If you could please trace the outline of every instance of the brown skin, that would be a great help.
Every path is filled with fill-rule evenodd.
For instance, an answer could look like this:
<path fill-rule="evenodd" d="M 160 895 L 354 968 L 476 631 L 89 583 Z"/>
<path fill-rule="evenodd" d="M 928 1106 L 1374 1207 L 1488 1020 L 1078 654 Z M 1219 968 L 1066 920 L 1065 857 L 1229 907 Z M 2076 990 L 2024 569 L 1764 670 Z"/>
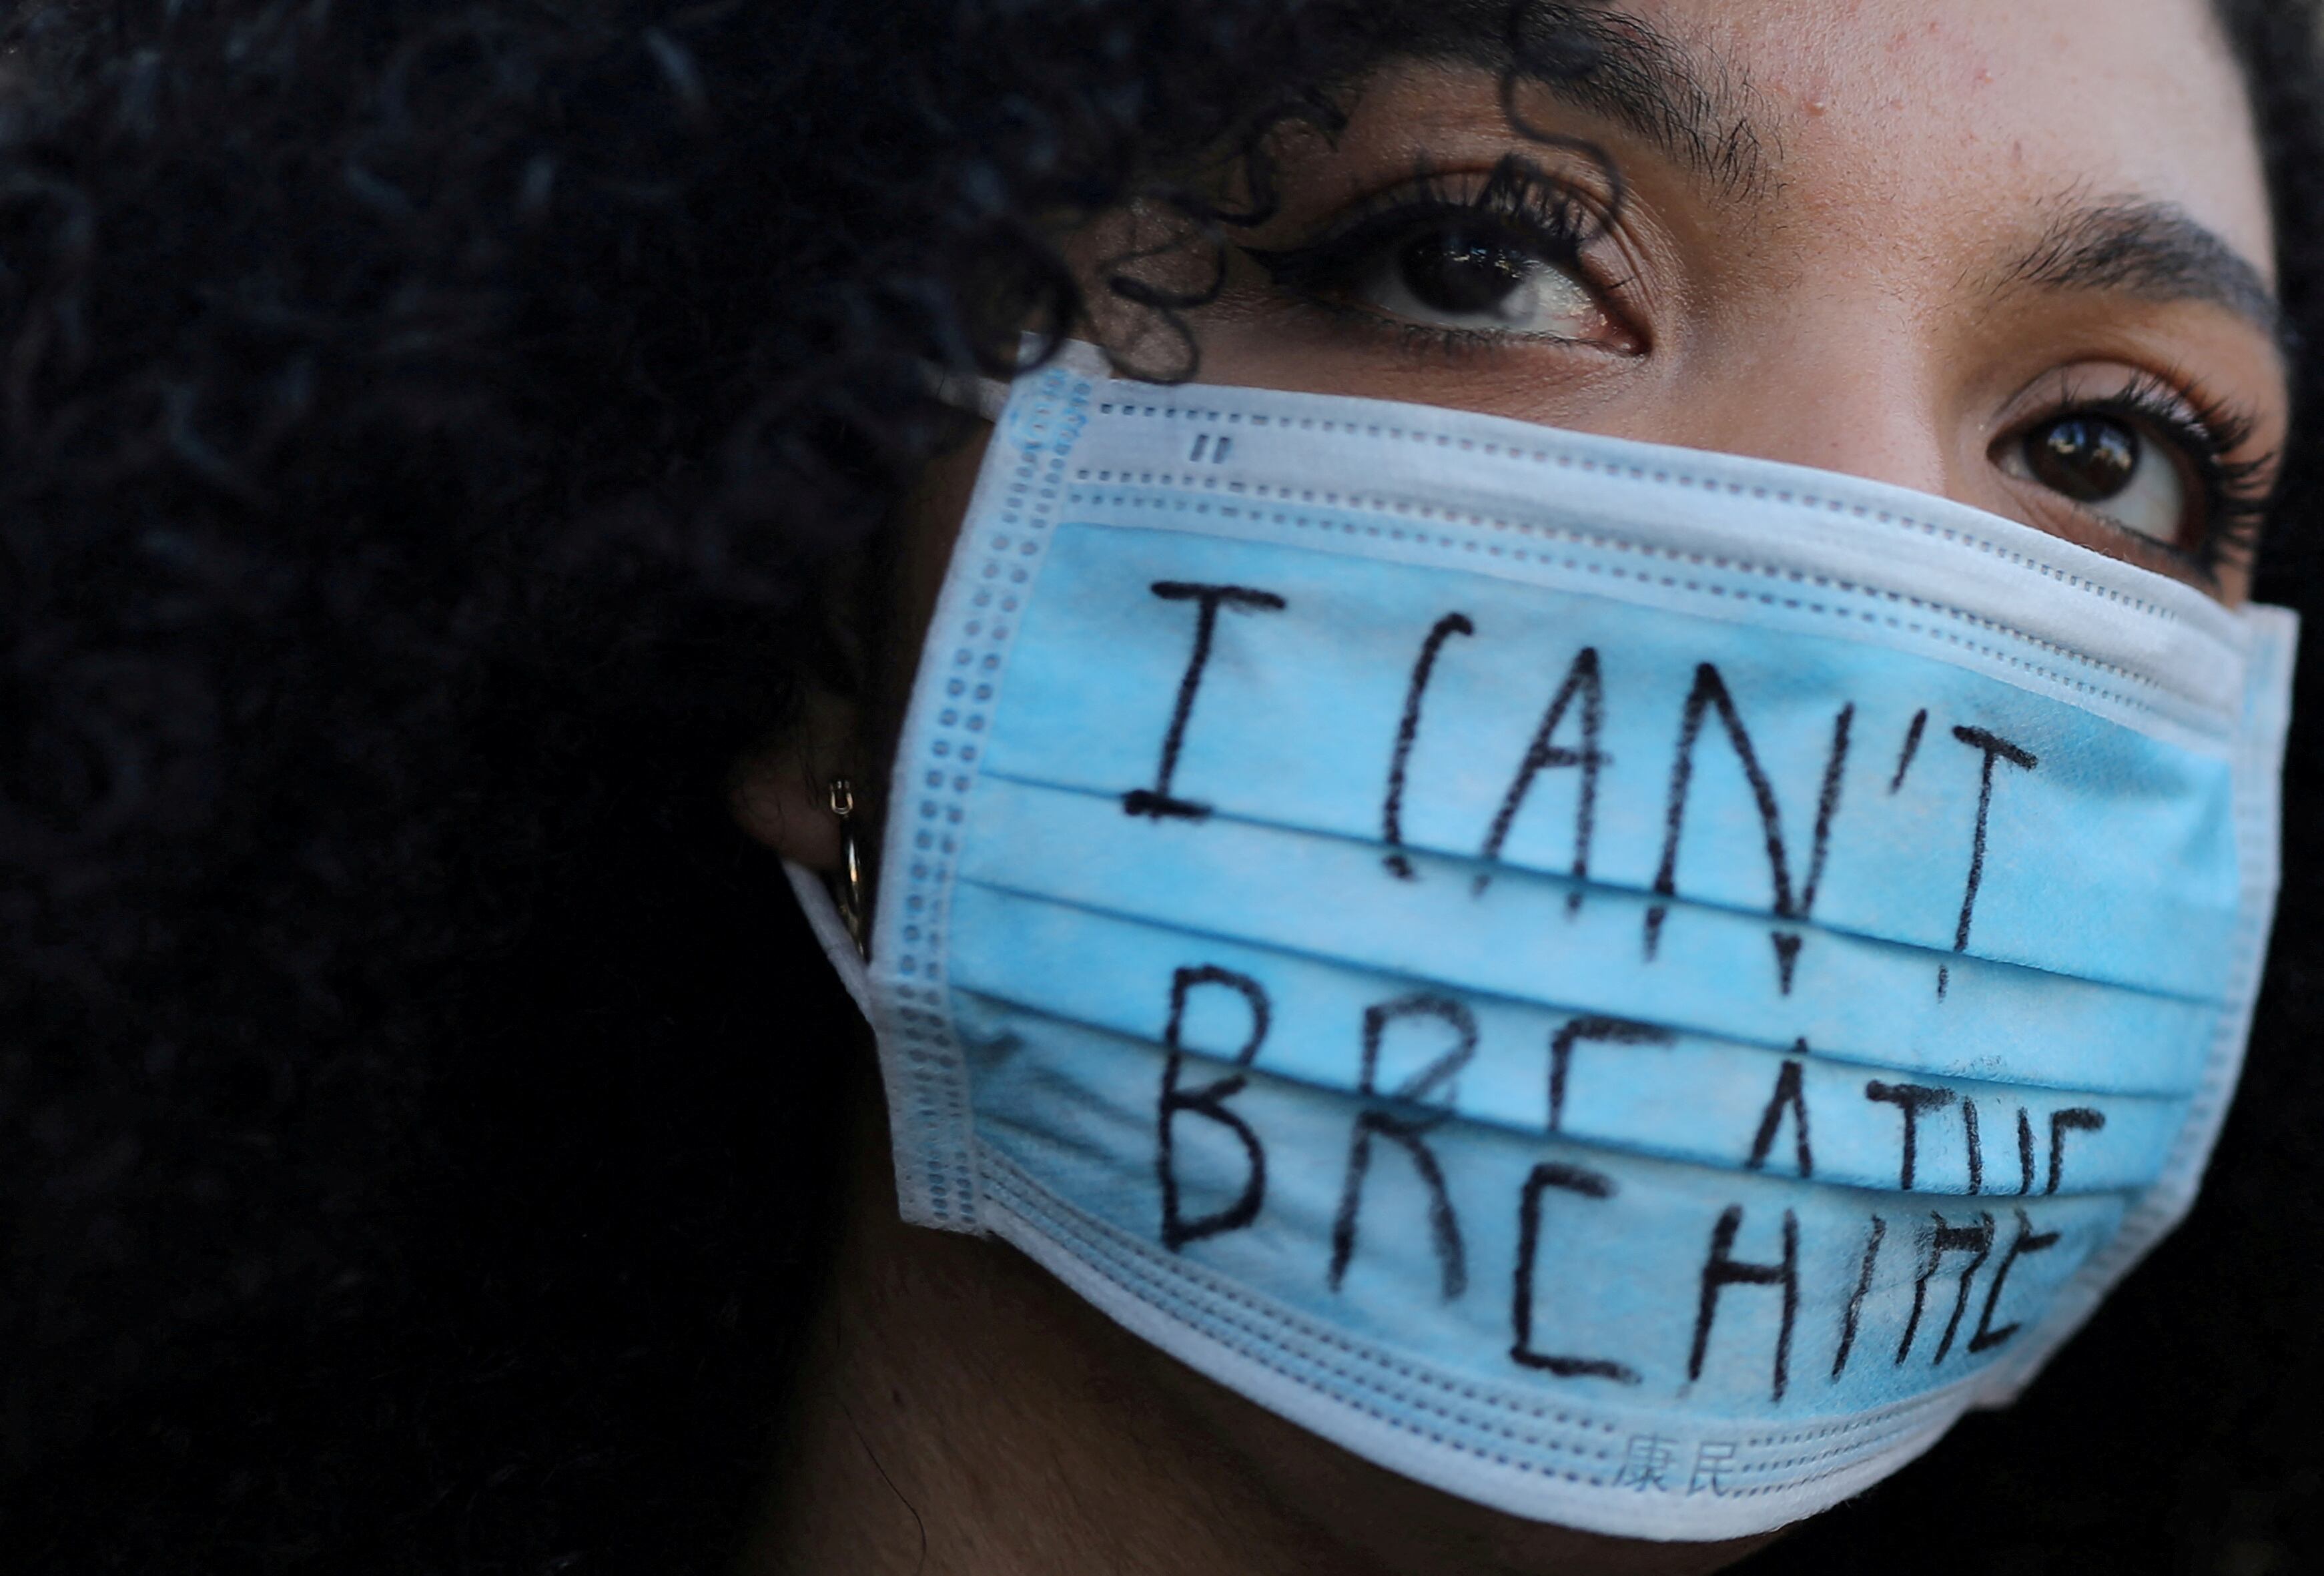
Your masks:
<path fill-rule="evenodd" d="M 1443 344 L 1398 330 L 1378 270 L 1317 299 L 1286 296 L 1259 263 L 1238 253 L 1223 296 L 1196 317 L 1204 381 L 1358 394 L 1463 407 L 1583 430 L 1793 461 L 1940 493 L 2241 600 L 2247 577 L 2234 561 L 2212 574 L 2042 484 L 2023 462 L 2028 424 L 2116 392 L 2135 377 L 2246 416 L 2252 432 L 2229 458 L 2264 461 L 2280 442 L 2289 410 L 2281 362 L 2267 329 L 2218 294 L 2098 268 L 2057 279 L 2031 265 L 2083 209 L 2169 204 L 2267 281 L 2273 244 L 2264 187 L 2239 81 L 2200 0 L 1961 0 L 1939 8 L 1896 0 L 1665 0 L 1635 7 L 1714 91 L 1714 130 L 1748 119 L 1755 156 L 1710 178 L 1619 122 L 1528 89 L 1521 106 L 1532 124 L 1600 146 L 1621 172 L 1624 203 L 1582 254 L 1582 286 L 1545 286 L 1556 336 Z M 980 1576 L 1331 1576 L 1672 1573 L 1715 1570 L 1755 1545 L 1628 1543 L 1521 1521 L 1398 1479 L 1281 1422 L 1144 1347 L 1003 1246 L 899 1225 L 867 1048 L 844 1241 L 753 1571 Z M 1424 163 L 1441 189 L 1471 189 L 1509 152 L 1588 186 L 1586 169 L 1510 130 L 1489 69 L 1406 61 L 1366 87 L 1337 145 L 1296 134 L 1282 143 L 1285 207 L 1263 230 L 1235 238 L 1262 251 L 1306 246 L 1353 203 L 1411 184 Z M 735 799 L 742 824 L 780 853 L 828 871 L 839 850 L 821 788 L 834 774 L 881 782 L 924 627 L 982 445 L 932 465 L 902 521 L 890 626 L 908 637 L 875 654 L 865 705 L 820 705 L 816 727 L 747 767 Z M 1094 266 L 1137 221 L 1123 215 L 1075 238 L 1075 254 Z M 2162 533 L 2198 546 L 2204 523 L 2193 505 L 2159 516 Z M 2166 457 L 2140 498 L 2195 493 Z M 1101 318 L 1087 332 L 1134 350 L 1139 325 Z"/>

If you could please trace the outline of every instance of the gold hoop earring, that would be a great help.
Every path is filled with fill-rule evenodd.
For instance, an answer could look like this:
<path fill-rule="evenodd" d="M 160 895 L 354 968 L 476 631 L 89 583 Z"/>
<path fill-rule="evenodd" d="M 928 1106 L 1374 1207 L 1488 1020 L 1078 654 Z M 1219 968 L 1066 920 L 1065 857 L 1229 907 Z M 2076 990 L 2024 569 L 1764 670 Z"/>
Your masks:
<path fill-rule="evenodd" d="M 827 806 L 839 822 L 842 854 L 842 871 L 835 899 L 843 921 L 859 953 L 869 959 L 864 930 L 865 910 L 863 880 L 859 849 L 851 823 L 856 807 L 852 782 L 845 777 L 831 779 L 827 790 Z"/>

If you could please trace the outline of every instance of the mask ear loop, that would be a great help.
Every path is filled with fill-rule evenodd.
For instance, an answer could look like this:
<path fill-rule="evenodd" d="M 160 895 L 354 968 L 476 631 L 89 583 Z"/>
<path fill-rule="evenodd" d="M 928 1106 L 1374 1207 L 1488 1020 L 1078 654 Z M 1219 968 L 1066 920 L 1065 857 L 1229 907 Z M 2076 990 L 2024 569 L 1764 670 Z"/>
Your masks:
<path fill-rule="evenodd" d="M 811 929 L 861 1013 L 869 1021 L 872 1018 L 868 966 L 869 944 L 865 927 L 867 912 L 861 853 L 851 825 L 856 804 L 849 779 L 835 778 L 827 787 L 827 805 L 840 824 L 842 865 L 836 895 L 816 873 L 791 860 L 783 860 L 784 871 Z"/>
<path fill-rule="evenodd" d="M 857 1007 L 869 1022 L 872 1018 L 868 963 L 870 938 L 860 852 L 849 823 L 855 806 L 850 781 L 835 778 L 827 788 L 827 804 L 841 822 L 843 866 L 839 898 L 817 873 L 792 861 L 783 860 L 784 871 L 809 926 Z M 997 379 L 954 373 L 928 364 L 925 369 L 930 392 L 947 405 L 998 424 L 1010 398 L 1011 384 Z M 1054 347 L 1050 364 L 1096 380 L 1111 380 L 1113 376 L 1103 351 L 1085 341 L 1067 340 Z M 1028 333 L 1022 343 L 1028 357 L 1039 349 L 1039 339 Z"/>
<path fill-rule="evenodd" d="M 835 777 L 826 787 L 826 805 L 841 825 L 842 865 L 836 894 L 817 873 L 788 858 L 782 862 L 785 874 L 811 930 L 858 1009 L 868 1022 L 873 1021 L 868 966 L 870 945 L 866 927 L 868 917 L 861 854 L 852 824 L 855 803 L 851 779 Z M 930 392 L 947 405 L 997 424 L 1008 403 L 1011 386 L 995 379 L 958 374 L 930 365 L 923 368 Z"/>

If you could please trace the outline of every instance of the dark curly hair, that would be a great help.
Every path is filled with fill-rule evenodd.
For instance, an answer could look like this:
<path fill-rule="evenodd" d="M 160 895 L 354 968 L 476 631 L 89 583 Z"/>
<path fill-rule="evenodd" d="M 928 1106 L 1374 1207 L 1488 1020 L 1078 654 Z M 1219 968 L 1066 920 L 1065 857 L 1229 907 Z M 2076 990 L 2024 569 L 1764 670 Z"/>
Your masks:
<path fill-rule="evenodd" d="M 792 718 L 803 678 L 860 679 L 831 627 L 834 589 L 957 420 L 926 394 L 925 365 L 995 370 L 1028 318 L 1069 326 L 1082 304 L 1055 237 L 1132 196 L 1159 196 L 1199 231 L 1223 219 L 1167 174 L 1292 115 L 1329 115 L 1333 87 L 1473 0 L 21 0 L 0 29 L 0 1562 L 12 1571 L 706 1570 L 739 1547 L 775 1444 L 789 1355 L 836 1208 L 833 1132 L 857 1031 L 770 860 L 733 830 L 724 799 L 735 761 Z M 2295 1398 L 2324 1392 L 2308 1316 L 2319 1279 L 2314 884 L 2324 838 L 2293 817 L 2283 912 L 2249 1082 L 2206 1204 L 2019 1412 L 1771 1557 L 1912 1571 L 2023 1545 L 2026 1571 L 2146 1568 L 2174 1536 L 2189 1570 L 2293 1553 L 2323 1458 Z M 2223 7 L 2267 146 L 2291 321 L 2324 338 L 2324 96 L 2307 8 L 2241 0 Z M 2324 433 L 2311 418 L 2294 453 L 2262 592 L 2302 597 Z M 2301 724 L 2292 793 L 2324 781 L 2317 727 Z"/>

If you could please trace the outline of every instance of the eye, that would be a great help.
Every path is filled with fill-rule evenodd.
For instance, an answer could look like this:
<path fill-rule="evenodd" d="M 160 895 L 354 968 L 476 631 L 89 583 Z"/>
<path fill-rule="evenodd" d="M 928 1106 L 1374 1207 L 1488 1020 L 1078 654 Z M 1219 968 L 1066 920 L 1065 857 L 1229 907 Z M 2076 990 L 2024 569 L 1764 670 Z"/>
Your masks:
<path fill-rule="evenodd" d="M 1619 208 L 1620 180 L 1592 149 L 1554 172 L 1512 153 L 1487 171 L 1442 172 L 1422 168 L 1409 183 L 1357 202 L 1302 244 L 1279 249 L 1244 244 L 1284 294 L 1377 327 L 1425 330 L 1448 351 L 1492 341 L 1581 345 L 1625 355 L 1644 354 L 1648 346 L 1622 305 L 1623 284 L 1601 276 L 1596 249 L 1620 253 L 1613 216 Z"/>
<path fill-rule="evenodd" d="M 1344 289 L 1346 299 L 1391 317 L 1432 327 L 1577 340 L 1601 338 L 1608 330 L 1608 318 L 1592 290 L 1576 276 L 1572 264 L 1546 256 L 1541 244 L 1498 226 L 1450 217 L 1404 234 L 1352 272 Z"/>
<path fill-rule="evenodd" d="M 2134 532 L 2167 545 L 2180 545 L 2188 527 L 2189 491 L 2181 465 L 2164 444 L 2149 440 L 2131 420 L 2098 411 L 2076 411 L 2048 418 L 2027 429 L 2015 445 L 2016 465 L 2003 465 Z"/>

